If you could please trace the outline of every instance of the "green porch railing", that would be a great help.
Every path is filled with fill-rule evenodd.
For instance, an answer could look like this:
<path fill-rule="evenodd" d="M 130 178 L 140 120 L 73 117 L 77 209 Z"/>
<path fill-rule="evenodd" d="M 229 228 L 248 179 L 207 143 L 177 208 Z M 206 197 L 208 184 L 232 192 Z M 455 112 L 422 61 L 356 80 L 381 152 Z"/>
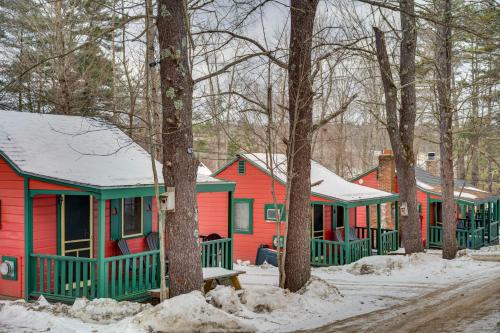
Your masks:
<path fill-rule="evenodd" d="M 85 297 L 89 299 L 97 297 L 96 280 L 96 260 L 88 258 L 40 254 L 30 254 L 31 263 L 30 276 L 30 296 L 35 297 L 43 294 L 47 299 L 58 301 L 70 301 L 77 297 Z"/>
<path fill-rule="evenodd" d="M 201 242 L 202 250 L 202 267 L 222 267 L 228 269 L 232 269 L 232 238 L 223 238 L 223 239 Z"/>
<path fill-rule="evenodd" d="M 381 251 L 383 255 L 390 251 L 398 250 L 398 233 L 396 230 L 388 229 L 381 228 L 381 235 L 388 233 L 392 233 L 391 235 L 387 235 L 385 238 L 386 242 L 390 240 L 392 242 L 394 236 L 395 234 L 395 240 L 394 238 L 395 243 L 391 243 L 390 250 L 386 252 Z M 371 249 L 377 250 L 377 228 L 370 228 L 370 243 Z M 356 227 L 356 236 L 360 239 L 364 238 L 368 238 L 368 229 L 365 227 Z M 384 249 L 384 241 L 384 237 L 381 237 L 382 249 Z M 385 246 L 387 249 L 387 243 Z"/>
<path fill-rule="evenodd" d="M 133 299 L 137 300 L 148 297 L 148 290 L 159 288 L 160 284 L 160 271 L 159 250 L 154 250 L 134 254 L 110 257 L 104 259 L 105 282 L 106 281 L 104 293 L 101 297 L 109 297 L 118 300 Z"/>
<path fill-rule="evenodd" d="M 499 239 L 499 221 L 494 221 L 496 222 L 491 222 L 489 226 L 488 237 L 488 241 L 490 244 L 495 241 Z"/>
<path fill-rule="evenodd" d="M 485 227 L 480 227 L 472 230 L 462 229 L 457 229 L 456 234 L 458 247 L 462 249 L 467 248 L 477 249 L 484 245 L 484 237 Z M 443 228 L 440 226 L 430 226 L 430 234 L 429 244 L 431 247 L 442 248 L 443 238 Z"/>
<path fill-rule="evenodd" d="M 427 241 L 429 241 L 429 245 L 433 247 L 442 247 L 443 238 L 442 227 L 440 226 L 429 226 L 429 235 L 430 239 Z"/>
<path fill-rule="evenodd" d="M 472 248 L 477 249 L 483 246 L 484 244 L 484 236 L 485 228 L 483 227 L 479 227 L 481 228 L 475 228 L 477 229 L 471 231 L 472 244 Z"/>
<path fill-rule="evenodd" d="M 311 264 L 315 266 L 323 266 L 342 265 L 346 263 L 345 248 L 345 243 L 337 241 L 324 240 L 320 239 L 311 239 Z"/>
<path fill-rule="evenodd" d="M 394 251 L 398 250 L 399 246 L 398 245 L 398 231 L 394 230 L 390 231 L 386 230 L 381 233 L 381 254 L 384 255 L 392 251 Z"/>
<path fill-rule="evenodd" d="M 356 261 L 371 254 L 370 241 L 368 238 L 364 238 L 366 239 L 361 239 L 350 241 L 349 240 L 350 252 L 350 261 L 351 263 Z"/>

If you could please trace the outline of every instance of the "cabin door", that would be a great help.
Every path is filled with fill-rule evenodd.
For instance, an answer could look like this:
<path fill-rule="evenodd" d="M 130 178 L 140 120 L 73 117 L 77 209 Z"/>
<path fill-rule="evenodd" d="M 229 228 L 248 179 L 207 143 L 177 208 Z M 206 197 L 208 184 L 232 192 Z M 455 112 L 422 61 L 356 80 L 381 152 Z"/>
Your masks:
<path fill-rule="evenodd" d="M 67 256 L 93 258 L 93 227 L 92 223 L 93 219 L 93 201 L 91 196 L 77 195 L 66 195 L 62 197 L 61 218 L 61 256 Z"/>
<path fill-rule="evenodd" d="M 311 233 L 311 237 L 314 239 L 324 239 L 324 232 L 323 205 L 314 204 L 312 208 L 312 221 L 311 225 L 312 227 Z"/>

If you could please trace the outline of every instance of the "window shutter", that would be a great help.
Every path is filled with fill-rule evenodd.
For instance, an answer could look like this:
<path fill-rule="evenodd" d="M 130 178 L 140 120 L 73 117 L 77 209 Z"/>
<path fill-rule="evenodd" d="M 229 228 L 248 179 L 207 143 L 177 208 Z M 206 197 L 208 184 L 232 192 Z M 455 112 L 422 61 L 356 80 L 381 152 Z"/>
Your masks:
<path fill-rule="evenodd" d="M 143 197 L 143 231 L 144 235 L 147 235 L 152 232 L 152 212 L 153 214 L 152 207 L 152 198 L 153 197 L 149 196 L 147 197 Z"/>
<path fill-rule="evenodd" d="M 110 200 L 110 239 L 113 240 L 118 240 L 121 238 L 122 216 L 122 199 L 114 199 Z"/>

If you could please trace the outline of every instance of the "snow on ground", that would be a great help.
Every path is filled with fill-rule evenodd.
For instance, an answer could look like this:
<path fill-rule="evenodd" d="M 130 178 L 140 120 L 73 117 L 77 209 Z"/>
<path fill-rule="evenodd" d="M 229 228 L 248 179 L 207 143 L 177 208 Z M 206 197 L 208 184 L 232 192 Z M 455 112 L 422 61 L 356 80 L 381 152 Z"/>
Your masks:
<path fill-rule="evenodd" d="M 368 257 L 346 266 L 313 269 L 313 276 L 307 285 L 296 294 L 277 288 L 278 278 L 278 269 L 270 265 L 254 266 L 243 263 L 235 265 L 235 269 L 247 271 L 239 278 L 245 290 L 237 291 L 227 286 L 219 286 L 204 297 L 199 291 L 170 299 L 156 306 L 127 302 L 117 302 L 109 299 L 87 300 L 77 300 L 73 306 L 58 304 L 50 305 L 43 299 L 32 304 L 21 301 L 0 301 L 0 332 L 36 332 L 45 331 L 71 333 L 96 332 L 123 333 L 198 331 L 209 332 L 229 331 L 252 332 L 279 332 L 313 328 L 335 321 L 402 303 L 413 297 L 422 295 L 454 283 L 485 275 L 498 276 L 500 271 L 499 263 L 473 260 L 466 252 L 453 261 L 442 260 L 437 252 L 427 254 L 379 256 Z M 479 251 L 499 254 L 500 247 L 479 249 Z"/>

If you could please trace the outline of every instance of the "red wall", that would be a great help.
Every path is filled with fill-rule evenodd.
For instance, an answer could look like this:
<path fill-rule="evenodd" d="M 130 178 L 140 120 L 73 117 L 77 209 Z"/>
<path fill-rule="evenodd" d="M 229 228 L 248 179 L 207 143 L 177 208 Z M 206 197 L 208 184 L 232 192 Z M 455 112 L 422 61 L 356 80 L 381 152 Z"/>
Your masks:
<path fill-rule="evenodd" d="M 0 192 L 1 210 L 0 221 L 1 225 L 0 230 L 0 256 L 12 256 L 18 258 L 18 281 L 3 280 L 0 276 L 0 295 L 15 297 L 22 297 L 23 293 L 24 271 L 24 260 L 23 262 L 24 249 L 24 179 L 13 171 L 4 159 L 0 158 Z"/>
<path fill-rule="evenodd" d="M 426 220 L 428 207 L 427 206 L 427 194 L 422 191 L 417 189 L 417 201 L 421 204 L 420 221 L 421 226 L 422 240 L 425 246 L 427 234 L 427 229 Z M 367 174 L 360 178 L 364 180 L 362 185 L 378 189 L 377 171 L 376 169 L 371 172 Z M 360 225 L 360 221 L 366 220 L 366 215 L 365 210 L 358 209 L 357 215 L 358 217 L 358 225 Z M 355 183 L 359 184 L 359 180 L 356 180 Z M 439 198 L 436 196 L 430 196 L 434 198 Z M 396 189 L 399 190 L 397 183 Z"/>
<path fill-rule="evenodd" d="M 197 194 L 199 226 L 199 235 L 208 235 L 212 233 L 216 233 L 223 237 L 228 237 L 228 207 L 229 203 L 228 192 L 206 192 Z"/>
<path fill-rule="evenodd" d="M 273 197 L 271 192 L 272 184 L 272 178 L 264 172 L 246 161 L 246 171 L 244 175 L 238 174 L 237 161 L 218 174 L 217 178 L 228 180 L 236 182 L 234 198 L 245 198 L 254 199 L 253 206 L 253 234 L 234 234 L 234 259 L 248 260 L 253 263 L 255 262 L 258 247 L 262 244 L 272 247 L 272 239 L 276 232 L 276 222 L 266 222 L 264 218 L 264 204 L 273 204 Z M 325 237 L 331 237 L 332 233 L 331 228 L 331 209 L 329 214 L 325 209 L 324 214 Z M 285 195 L 285 186 L 275 182 L 275 190 L 276 198 L 278 203 L 283 203 Z M 316 197 L 311 197 L 311 201 L 323 201 L 327 202 L 327 200 Z M 281 229 L 283 233 L 284 224 L 282 222 Z"/>

